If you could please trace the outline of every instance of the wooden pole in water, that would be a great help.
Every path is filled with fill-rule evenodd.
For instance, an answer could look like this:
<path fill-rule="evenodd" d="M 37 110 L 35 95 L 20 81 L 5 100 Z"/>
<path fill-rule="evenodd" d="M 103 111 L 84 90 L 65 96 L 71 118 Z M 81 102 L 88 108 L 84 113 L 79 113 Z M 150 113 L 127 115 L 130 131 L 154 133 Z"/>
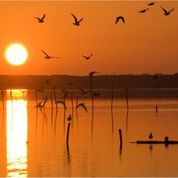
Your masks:
<path fill-rule="evenodd" d="M 93 76 L 90 77 L 90 82 L 91 96 L 91 101 L 92 111 L 93 113 L 94 105 L 94 100 L 93 87 Z"/>
<path fill-rule="evenodd" d="M 76 99 L 75 107 L 76 111 L 76 118 L 78 118 L 78 112 L 77 108 L 79 97 L 77 94 Z"/>
<path fill-rule="evenodd" d="M 91 74 L 90 79 L 90 85 L 91 99 L 91 132 L 93 138 L 93 132 L 94 118 L 94 99 L 93 86 L 93 77 Z"/>
<path fill-rule="evenodd" d="M 121 148 L 123 143 L 122 136 L 122 129 L 119 129 L 119 134 L 120 142 L 120 146 Z"/>
<path fill-rule="evenodd" d="M 71 102 L 72 114 L 72 119 L 74 115 L 74 109 L 73 96 L 73 92 L 71 92 Z"/>
<path fill-rule="evenodd" d="M 66 113 L 66 109 L 64 107 L 64 114 L 63 112 L 64 121 L 64 125 L 65 127 L 65 123 Z M 66 105 L 66 95 L 68 94 L 64 93 L 63 94 L 63 100 Z"/>
<path fill-rule="evenodd" d="M 125 91 L 126 102 L 127 112 L 129 109 L 128 96 L 128 88 L 126 88 Z"/>
<path fill-rule="evenodd" d="M 111 88 L 111 109 L 110 107 L 111 111 L 112 127 L 112 133 L 113 131 L 114 126 L 113 113 L 113 109 L 114 95 L 114 86 L 112 81 Z"/>
<path fill-rule="evenodd" d="M 67 147 L 69 144 L 69 140 L 70 128 L 70 123 L 69 121 L 67 128 L 66 143 Z"/>
<path fill-rule="evenodd" d="M 111 87 L 111 113 L 113 111 L 113 107 L 114 95 L 114 86 L 112 82 Z"/>
<path fill-rule="evenodd" d="M 158 111 L 158 105 L 156 103 L 155 108 L 156 114 Z"/>
<path fill-rule="evenodd" d="M 51 107 L 51 125 L 53 125 L 53 89 L 51 87 L 50 91 L 50 95 Z"/>
<path fill-rule="evenodd" d="M 38 101 L 37 90 L 35 88 L 35 95 L 36 107 L 38 103 Z"/>
<path fill-rule="evenodd" d="M 56 92 L 56 88 L 54 86 L 53 90 L 54 100 L 56 106 L 56 110 L 58 107 L 56 101 L 57 101 Z"/>

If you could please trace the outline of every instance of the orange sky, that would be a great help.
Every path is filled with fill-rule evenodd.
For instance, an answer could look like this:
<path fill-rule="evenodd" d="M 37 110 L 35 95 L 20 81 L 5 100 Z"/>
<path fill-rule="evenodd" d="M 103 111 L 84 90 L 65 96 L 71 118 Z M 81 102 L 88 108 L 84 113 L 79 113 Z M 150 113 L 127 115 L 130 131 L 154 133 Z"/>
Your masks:
<path fill-rule="evenodd" d="M 178 1 L 161 1 L 152 6 L 148 12 L 144 14 L 137 13 L 138 11 L 147 7 L 148 1 L 124 1 L 112 2 L 108 1 L 88 2 L 81 1 L 67 2 L 48 2 L 44 1 L 34 2 L 17 2 L 10 1 L 6 2 L 0 2 L 0 22 L 1 20 L 0 34 L 1 38 L 0 43 L 0 65 L 1 67 L 0 74 L 58 74 L 81 75 L 85 75 L 92 70 L 98 71 L 102 74 L 124 74 L 132 73 L 136 74 L 143 73 L 173 73 L 178 72 L 178 6 Z M 9 44 L 15 42 L 23 43 L 29 51 L 29 57 L 27 62 L 20 66 L 13 66 L 7 63 L 4 56 L 4 51 Z M 42 49 L 52 55 L 60 56 L 62 58 L 49 61 L 44 59 L 40 49 Z M 80 27 L 72 25 L 73 19 L 70 13 L 74 14 L 78 17 L 84 17 Z M 37 16 L 41 16 L 46 12 L 46 23 L 40 24 L 32 17 Z M 170 16 L 164 16 L 160 6 L 170 9 L 175 8 Z M 126 23 L 121 23 L 114 25 L 115 17 L 120 15 L 124 16 Z M 85 61 L 80 55 L 86 55 L 91 53 L 95 53 L 91 60 Z"/>

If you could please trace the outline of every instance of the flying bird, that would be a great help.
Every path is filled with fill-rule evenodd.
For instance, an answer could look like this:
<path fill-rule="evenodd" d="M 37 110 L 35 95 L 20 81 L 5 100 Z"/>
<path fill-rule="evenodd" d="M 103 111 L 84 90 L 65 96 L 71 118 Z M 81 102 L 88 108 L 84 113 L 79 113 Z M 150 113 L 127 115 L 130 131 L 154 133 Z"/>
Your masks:
<path fill-rule="evenodd" d="M 164 12 L 165 17 L 166 16 L 170 15 L 171 12 L 175 10 L 175 8 L 174 8 L 170 10 L 169 11 L 162 7 L 161 8 Z"/>
<path fill-rule="evenodd" d="M 125 22 L 125 20 L 123 16 L 118 16 L 117 18 L 116 16 L 115 24 L 117 24 L 120 19 L 124 24 Z"/>
<path fill-rule="evenodd" d="M 45 56 L 43 57 L 46 59 L 58 58 L 59 60 L 60 57 L 51 56 L 46 53 L 45 51 L 41 50 Z"/>
<path fill-rule="evenodd" d="M 65 111 L 67 108 L 65 102 L 60 100 L 56 100 L 55 103 L 58 104 L 62 104 L 64 108 Z"/>
<path fill-rule="evenodd" d="M 90 56 L 82 55 L 82 57 L 83 57 L 87 60 L 88 60 L 94 55 L 92 54 L 88 55 Z"/>
<path fill-rule="evenodd" d="M 80 24 L 83 19 L 83 16 L 79 21 L 77 18 L 74 14 L 71 13 L 72 17 L 73 15 L 74 20 L 73 24 L 77 26 L 80 26 Z"/>
<path fill-rule="evenodd" d="M 76 106 L 77 109 L 81 107 L 87 112 L 88 112 L 87 107 L 86 108 L 85 103 L 81 103 Z"/>
<path fill-rule="evenodd" d="M 43 23 L 45 18 L 45 13 L 41 18 L 37 17 L 33 17 L 38 20 L 39 23 Z"/>
<path fill-rule="evenodd" d="M 148 8 L 138 11 L 141 13 L 144 13 L 150 9 Z"/>
<path fill-rule="evenodd" d="M 150 136 L 148 136 L 150 140 L 153 139 L 153 135 L 151 131 L 149 135 Z"/>
<path fill-rule="evenodd" d="M 148 6 L 152 6 L 156 3 L 155 2 L 152 2 L 148 3 Z"/>

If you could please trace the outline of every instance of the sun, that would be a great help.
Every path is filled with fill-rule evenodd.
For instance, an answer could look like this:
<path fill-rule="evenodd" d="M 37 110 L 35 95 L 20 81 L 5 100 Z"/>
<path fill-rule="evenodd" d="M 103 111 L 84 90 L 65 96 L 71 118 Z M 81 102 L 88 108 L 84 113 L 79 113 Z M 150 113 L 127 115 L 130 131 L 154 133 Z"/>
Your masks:
<path fill-rule="evenodd" d="M 5 55 L 7 62 L 13 65 L 21 65 L 25 63 L 28 57 L 28 52 L 26 48 L 21 44 L 17 43 L 16 43 L 9 45 L 6 50 L 5 53 Z"/>

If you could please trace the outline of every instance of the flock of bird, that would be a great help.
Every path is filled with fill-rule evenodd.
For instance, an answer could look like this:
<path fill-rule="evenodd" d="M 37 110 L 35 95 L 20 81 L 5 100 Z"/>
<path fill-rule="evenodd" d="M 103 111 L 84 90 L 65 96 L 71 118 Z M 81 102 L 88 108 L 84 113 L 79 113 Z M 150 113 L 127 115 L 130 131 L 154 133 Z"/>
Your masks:
<path fill-rule="evenodd" d="M 40 109 L 41 112 L 43 108 L 44 109 L 47 103 L 48 99 L 48 98 L 46 95 L 43 100 L 37 103 L 37 105 L 35 107 Z M 58 99 L 55 100 L 56 108 L 58 107 L 58 104 L 61 104 L 66 112 L 67 108 L 66 103 L 64 100 L 56 100 Z M 88 111 L 88 110 L 85 104 L 86 103 L 80 102 L 82 103 L 77 104 L 79 103 L 76 104 L 76 109 L 83 108 L 87 113 Z M 84 89 L 81 90 L 84 91 Z M 85 93 L 86 95 L 86 92 Z"/>
<path fill-rule="evenodd" d="M 79 27 L 84 18 L 78 18 L 73 14 L 71 12 L 71 17 L 72 15 L 74 22 L 73 20 L 73 25 L 77 26 Z M 156 2 L 154 1 L 147 4 L 148 7 L 144 8 L 144 9 L 137 11 L 140 13 L 145 13 L 150 9 L 149 7 L 154 6 Z M 59 59 L 60 57 L 50 55 L 46 52 L 43 50 L 40 51 L 43 53 L 45 59 Z M 44 101 L 40 101 L 36 106 L 38 109 L 39 107 L 41 111 L 45 106 L 47 102 L 47 96 L 46 98 L 45 96 Z M 175 10 L 175 8 L 173 8 L 169 10 L 166 9 L 161 6 L 160 8 L 162 9 L 163 13 L 163 15 L 167 16 L 171 14 L 171 12 Z M 115 19 L 115 24 L 118 24 L 119 20 L 120 21 L 124 23 L 125 23 L 125 19 L 124 16 L 117 16 Z M 38 20 L 38 23 L 43 23 L 45 22 L 46 14 L 45 14 L 41 17 L 33 17 Z M 80 108 L 80 107 L 84 109 L 87 113 L 88 112 L 87 108 L 84 103 L 81 103 L 76 105 L 76 109 Z M 61 100 L 56 100 L 55 103 L 56 105 L 61 104 L 63 105 L 65 111 L 67 107 L 65 102 Z M 93 53 L 89 55 L 82 55 L 82 57 L 86 60 L 90 60 L 93 55 Z M 78 88 L 82 94 L 87 94 L 91 92 L 89 90 L 89 92 L 79 87 Z M 99 73 L 95 71 L 93 71 L 89 73 L 89 77 L 92 78 L 94 74 Z M 149 138 L 151 139 L 152 135 L 152 132 Z M 93 92 L 92 94 L 94 94 Z"/>
<path fill-rule="evenodd" d="M 175 10 L 175 8 L 174 8 L 170 10 L 168 10 L 164 8 L 161 6 L 162 11 L 163 9 L 164 14 L 163 15 L 167 16 L 171 14 L 171 12 Z M 124 24 L 125 22 L 125 20 L 123 16 L 120 16 L 116 17 L 115 23 L 116 25 L 119 21 L 120 19 Z M 148 11 L 150 9 L 148 7 L 144 9 L 137 11 L 140 13 L 144 13 Z M 151 6 L 155 5 L 156 2 L 152 2 L 148 3 L 148 6 Z"/>
<path fill-rule="evenodd" d="M 83 17 L 82 18 L 78 20 L 76 16 L 75 15 L 71 13 L 71 14 L 74 19 L 74 20 L 73 24 L 77 26 L 80 26 L 81 21 L 82 23 Z M 41 50 L 44 55 L 44 58 L 47 59 L 58 59 L 61 57 L 52 56 L 48 54 L 43 50 Z M 45 21 L 46 14 L 45 14 L 41 17 L 33 17 L 38 20 L 38 23 L 44 23 Z M 94 55 L 92 54 L 88 55 L 89 56 L 85 55 L 82 55 L 82 57 L 86 59 L 87 60 L 88 60 Z"/>
<path fill-rule="evenodd" d="M 80 19 L 75 16 L 75 15 L 71 13 L 71 17 L 72 16 L 74 21 L 73 24 L 73 25 L 78 26 L 80 26 L 82 21 L 83 21 L 83 17 L 81 18 Z M 156 2 L 154 1 L 147 4 L 147 6 L 150 6 L 148 7 L 138 11 L 140 13 L 145 13 L 151 8 L 148 8 L 152 6 L 155 5 Z M 47 59 L 58 59 L 61 57 L 59 57 L 48 55 L 48 53 L 43 50 L 41 50 L 44 55 L 44 58 Z M 171 12 L 175 10 L 175 8 L 173 8 L 169 10 L 166 9 L 161 6 L 160 8 L 162 9 L 164 13 L 162 14 L 166 16 L 167 16 L 171 14 Z M 46 14 L 45 14 L 41 17 L 33 17 L 38 20 L 38 23 L 43 23 L 45 22 Z M 125 23 L 125 18 L 122 16 L 117 16 L 115 19 L 115 23 L 116 25 L 119 21 L 123 21 L 121 22 Z M 92 54 L 88 55 L 82 55 L 83 58 L 87 60 L 88 60 L 94 55 Z"/>

